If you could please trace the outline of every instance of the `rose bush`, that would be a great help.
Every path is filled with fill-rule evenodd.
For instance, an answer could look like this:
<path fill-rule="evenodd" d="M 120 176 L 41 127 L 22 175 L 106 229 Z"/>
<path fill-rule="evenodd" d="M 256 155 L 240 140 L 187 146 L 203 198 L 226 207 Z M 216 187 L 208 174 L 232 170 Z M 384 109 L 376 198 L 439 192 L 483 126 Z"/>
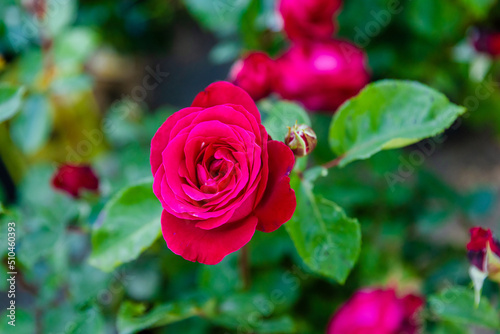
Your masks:
<path fill-rule="evenodd" d="M 275 90 L 282 98 L 301 102 L 307 109 L 315 111 L 335 111 L 344 101 L 358 93 L 369 82 L 369 76 L 367 64 L 367 58 L 364 52 L 348 42 L 339 40 L 330 40 L 321 42 L 307 42 L 294 45 L 280 57 L 276 60 L 277 68 L 277 80 L 275 84 Z"/>
<path fill-rule="evenodd" d="M 55 188 L 65 192 L 75 198 L 79 198 L 84 190 L 95 192 L 98 191 L 99 185 L 99 181 L 93 170 L 88 165 L 74 165 L 66 164 L 59 167 L 52 178 L 52 186 Z"/>
<path fill-rule="evenodd" d="M 275 65 L 273 60 L 266 54 L 262 52 L 253 52 L 236 62 L 231 69 L 229 76 L 229 80 L 236 85 L 242 88 L 255 100 L 261 99 L 269 95 L 272 89 L 272 83 L 275 79 Z"/>
<path fill-rule="evenodd" d="M 335 30 L 335 25 L 333 19 L 334 15 L 338 12 L 342 4 L 341 0 L 281 0 L 279 4 L 279 12 L 283 21 L 283 28 L 288 37 L 292 40 L 315 39 L 327 39 L 331 37 Z"/>
<path fill-rule="evenodd" d="M 215 264 L 221 261 L 226 255 L 239 249 L 249 242 L 255 231 L 272 232 L 292 217 L 296 204 L 295 195 L 289 184 L 290 180 L 288 176 L 294 165 L 294 154 L 285 144 L 271 139 L 262 124 L 259 112 L 251 97 L 242 89 L 227 82 L 217 82 L 207 87 L 205 91 L 198 94 L 190 107 L 178 111 L 168 118 L 158 130 L 152 140 L 150 161 L 154 180 L 153 189 L 163 208 L 161 222 L 163 235 L 168 246 L 172 251 L 188 260 L 209 264 Z"/>
<path fill-rule="evenodd" d="M 418 328 L 418 313 L 423 307 L 425 303 L 421 297 L 410 294 L 402 298 L 398 298 L 394 289 L 367 289 L 359 291 L 336 312 L 328 327 L 327 334 L 363 334 L 367 333 L 374 334 L 412 334 L 417 332 Z"/>

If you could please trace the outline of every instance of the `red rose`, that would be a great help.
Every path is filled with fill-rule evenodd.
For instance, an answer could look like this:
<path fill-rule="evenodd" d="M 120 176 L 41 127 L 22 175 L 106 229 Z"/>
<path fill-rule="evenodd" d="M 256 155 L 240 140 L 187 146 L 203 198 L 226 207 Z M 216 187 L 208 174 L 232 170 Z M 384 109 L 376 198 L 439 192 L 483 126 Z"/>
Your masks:
<path fill-rule="evenodd" d="M 238 86 L 242 88 L 256 101 L 265 97 L 271 93 L 271 84 L 274 80 L 275 63 L 267 54 L 260 52 L 255 52 L 250 54 L 243 59 L 238 60 L 231 69 L 229 76 L 229 80 Z"/>
<path fill-rule="evenodd" d="M 417 317 L 418 313 L 424 305 L 424 301 L 421 297 L 413 295 L 408 295 L 403 298 L 398 298 L 395 291 L 391 289 L 386 290 L 380 289 L 365 289 L 355 293 L 351 299 L 338 310 L 328 325 L 327 334 L 364 334 L 368 333 L 373 334 L 412 334 L 417 332 L 418 328 Z"/>
<path fill-rule="evenodd" d="M 276 60 L 278 75 L 274 90 L 285 99 L 300 101 L 308 110 L 334 111 L 346 100 L 357 94 L 369 81 L 366 55 L 359 49 L 346 41 L 333 40 L 322 42 L 313 42 L 294 45 L 284 54 Z"/>
<path fill-rule="evenodd" d="M 285 32 L 290 39 L 294 41 L 299 40 L 310 40 L 327 39 L 332 36 L 335 30 L 334 17 L 335 13 L 339 10 L 342 4 L 342 0 L 281 0 L 279 4 L 279 9 L 283 22 L 283 27 Z"/>
<path fill-rule="evenodd" d="M 259 111 L 250 96 L 242 89 L 227 82 L 217 82 L 207 87 L 205 91 L 198 94 L 190 107 L 178 111 L 166 120 L 152 139 L 150 160 L 154 179 L 153 190 L 164 208 L 161 220 L 163 235 L 168 246 L 172 251 L 188 260 L 209 264 L 217 264 L 228 254 L 241 248 L 251 239 L 255 231 L 272 232 L 291 218 L 296 206 L 295 192 L 290 188 L 288 176 L 294 164 L 293 152 L 283 143 L 271 140 L 261 122 Z"/>
<path fill-rule="evenodd" d="M 475 49 L 479 52 L 486 53 L 494 57 L 500 56 L 500 31 L 480 29 L 474 29 L 471 35 L 472 43 Z"/>
<path fill-rule="evenodd" d="M 54 188 L 61 190 L 76 198 L 80 197 L 82 191 L 86 190 L 95 192 L 98 190 L 99 182 L 97 177 L 89 166 L 80 166 L 67 164 L 59 167 L 52 179 L 52 184 Z"/>

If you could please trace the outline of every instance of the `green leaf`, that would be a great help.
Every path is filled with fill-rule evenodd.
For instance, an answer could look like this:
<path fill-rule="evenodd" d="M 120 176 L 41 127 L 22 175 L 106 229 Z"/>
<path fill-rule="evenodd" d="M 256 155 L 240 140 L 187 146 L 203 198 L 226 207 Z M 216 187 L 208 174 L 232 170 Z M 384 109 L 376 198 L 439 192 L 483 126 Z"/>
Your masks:
<path fill-rule="evenodd" d="M 491 305 L 486 298 L 482 298 L 478 307 L 474 307 L 474 292 L 464 287 L 454 287 L 445 290 L 440 293 L 429 298 L 430 305 L 433 312 L 443 319 L 453 323 L 469 325 L 475 325 L 493 328 L 500 329 L 500 317 L 497 311 Z"/>
<path fill-rule="evenodd" d="M 403 18 L 414 32 L 420 36 L 425 37 L 429 42 L 438 44 L 443 41 L 457 41 L 463 38 L 465 31 L 469 24 L 468 19 L 470 15 L 466 10 L 457 5 L 456 1 L 450 0 L 443 0 L 439 1 L 429 0 L 414 0 L 408 3 L 403 13 Z"/>
<path fill-rule="evenodd" d="M 52 127 L 52 107 L 47 97 L 38 93 L 37 95 L 31 95 L 24 104 L 19 115 L 12 121 L 11 130 L 11 136 L 16 145 L 25 153 L 29 154 L 35 152 L 45 144 L 49 137 Z"/>
<path fill-rule="evenodd" d="M 58 66 L 58 73 L 60 76 L 77 75 L 83 71 L 84 64 L 96 49 L 98 45 L 99 35 L 91 29 L 79 27 L 64 31 L 54 42 L 54 59 Z"/>
<path fill-rule="evenodd" d="M 92 265 L 104 271 L 111 271 L 116 267 L 121 264 L 135 259 L 147 248 L 155 241 L 160 234 L 160 220 L 162 209 L 160 203 L 153 193 L 151 180 L 130 187 L 125 189 L 112 198 L 103 210 L 104 220 L 101 226 L 92 232 L 92 252 L 88 262 Z"/>
<path fill-rule="evenodd" d="M 250 3 L 250 0 L 218 0 L 214 1 L 196 0 L 185 0 L 184 2 L 187 9 L 197 20 L 202 26 L 220 35 L 227 36 L 236 33 L 240 18 Z"/>
<path fill-rule="evenodd" d="M 24 87 L 16 87 L 4 84 L 0 85 L 0 123 L 11 118 L 17 113 L 21 105 L 23 95 L 25 91 Z"/>
<path fill-rule="evenodd" d="M 242 283 L 239 277 L 237 258 L 237 254 L 234 253 L 227 256 L 217 265 L 203 266 L 201 267 L 198 281 L 198 286 L 202 289 L 213 295 L 220 296 L 224 296 L 242 287 Z"/>
<path fill-rule="evenodd" d="M 51 36 L 56 36 L 62 32 L 75 20 L 77 13 L 77 0 L 67 0 L 63 1 L 55 0 L 47 0 L 47 13 L 44 17 L 42 24 L 47 30 Z"/>
<path fill-rule="evenodd" d="M 468 330 L 462 326 L 453 323 L 445 322 L 441 322 L 432 332 L 432 334 L 469 334 Z"/>
<path fill-rule="evenodd" d="M 348 218 L 340 207 L 333 202 L 313 194 L 312 184 L 307 181 L 300 181 L 295 175 L 292 179 L 292 185 L 296 192 L 297 202 L 297 208 L 293 217 L 285 226 L 293 241 L 299 254 L 305 262 L 313 271 L 334 279 L 343 284 L 358 258 L 361 246 L 361 236 L 360 225 L 356 219 Z"/>
<path fill-rule="evenodd" d="M 465 112 L 465 108 L 453 104 L 442 94 L 422 84 L 410 81 L 384 80 L 369 85 L 357 96 L 346 102 L 335 115 L 331 124 L 329 137 L 330 145 L 334 152 L 343 158 L 338 166 L 344 166 L 353 161 L 368 158 L 382 150 L 403 147 L 440 133 L 453 124 L 456 118 Z"/>
<path fill-rule="evenodd" d="M 214 301 L 209 299 L 201 303 L 187 300 L 158 305 L 146 312 L 146 305 L 142 304 L 125 301 L 121 306 L 118 313 L 117 323 L 118 333 L 123 334 L 136 333 L 143 329 L 164 326 L 169 324 L 187 319 L 191 317 L 213 312 L 215 306 Z"/>
<path fill-rule="evenodd" d="M 491 7 L 498 1 L 494 0 L 461 0 L 462 3 L 468 10 L 469 11 L 474 14 L 476 18 L 482 19 L 486 17 L 489 13 L 491 9 Z"/>
<path fill-rule="evenodd" d="M 306 111 L 301 107 L 295 103 L 284 101 L 273 103 L 268 100 L 264 100 L 259 105 L 259 110 L 263 113 L 264 119 L 263 123 L 269 135 L 276 140 L 283 141 L 288 131 L 288 127 L 293 126 L 296 122 L 299 124 L 306 124 L 311 126 L 311 121 Z"/>
<path fill-rule="evenodd" d="M 73 326 L 68 330 L 67 334 L 92 333 L 102 333 L 106 332 L 106 326 L 104 318 L 96 306 L 82 312 L 79 312 L 75 320 L 72 324 Z"/>
<path fill-rule="evenodd" d="M 257 333 L 278 333 L 282 334 L 287 333 L 295 333 L 295 325 L 292 319 L 288 316 L 275 316 L 275 303 L 272 302 L 269 297 L 261 293 L 253 293 L 249 292 L 247 293 L 230 294 L 219 303 L 216 314 L 212 314 L 209 318 L 209 320 L 221 326 L 232 329 L 236 329 L 240 332 Z"/>

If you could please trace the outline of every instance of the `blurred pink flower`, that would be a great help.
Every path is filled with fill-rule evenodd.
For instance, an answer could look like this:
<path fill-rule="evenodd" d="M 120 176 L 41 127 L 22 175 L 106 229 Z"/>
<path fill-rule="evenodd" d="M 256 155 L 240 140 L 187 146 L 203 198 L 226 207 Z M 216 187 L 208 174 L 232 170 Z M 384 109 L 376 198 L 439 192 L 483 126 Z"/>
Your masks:
<path fill-rule="evenodd" d="M 308 109 L 314 111 L 327 111 L 334 112 L 343 102 L 357 94 L 369 81 L 369 73 L 367 63 L 367 58 L 364 52 L 349 42 L 333 39 L 328 41 L 299 43 L 294 45 L 280 57 L 276 60 L 277 68 L 277 79 L 274 85 L 274 89 L 283 99 L 299 101 Z"/>
<path fill-rule="evenodd" d="M 422 308 L 425 302 L 423 298 L 415 295 L 408 295 L 402 298 L 397 297 L 395 290 L 391 289 L 365 289 L 357 292 L 342 306 L 337 311 L 328 325 L 327 334 L 412 334 L 418 332 L 418 313 Z"/>
<path fill-rule="evenodd" d="M 334 16 L 339 10 L 342 4 L 342 0 L 281 0 L 279 4 L 279 9 L 283 22 L 283 28 L 289 39 L 294 41 L 299 40 L 316 40 L 327 39 L 331 37 L 335 31 Z"/>
<path fill-rule="evenodd" d="M 271 93 L 271 84 L 274 80 L 275 66 L 274 61 L 266 54 L 262 52 L 252 52 L 244 58 L 237 61 L 231 69 L 229 76 L 229 80 L 236 85 L 242 88 L 256 101 L 265 97 Z"/>

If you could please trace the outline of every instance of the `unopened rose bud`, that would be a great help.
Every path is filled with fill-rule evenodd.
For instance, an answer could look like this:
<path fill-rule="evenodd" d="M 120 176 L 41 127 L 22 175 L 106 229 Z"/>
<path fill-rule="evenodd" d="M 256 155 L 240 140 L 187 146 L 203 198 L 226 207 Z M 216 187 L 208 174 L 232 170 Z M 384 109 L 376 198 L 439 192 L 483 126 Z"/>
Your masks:
<path fill-rule="evenodd" d="M 309 154 L 313 151 L 317 144 L 317 137 L 314 131 L 308 125 L 302 124 L 299 125 L 295 124 L 292 128 L 288 127 L 288 133 L 285 138 L 285 142 L 295 155 L 299 157 L 305 156 Z"/>
<path fill-rule="evenodd" d="M 484 229 L 479 227 L 475 227 L 470 230 L 471 236 L 470 242 L 467 245 L 468 257 L 471 264 L 470 274 L 473 281 L 476 293 L 476 304 L 479 304 L 479 299 L 484 280 L 488 277 L 493 281 L 500 283 L 500 242 L 494 238 L 493 234 L 490 229 Z"/>

